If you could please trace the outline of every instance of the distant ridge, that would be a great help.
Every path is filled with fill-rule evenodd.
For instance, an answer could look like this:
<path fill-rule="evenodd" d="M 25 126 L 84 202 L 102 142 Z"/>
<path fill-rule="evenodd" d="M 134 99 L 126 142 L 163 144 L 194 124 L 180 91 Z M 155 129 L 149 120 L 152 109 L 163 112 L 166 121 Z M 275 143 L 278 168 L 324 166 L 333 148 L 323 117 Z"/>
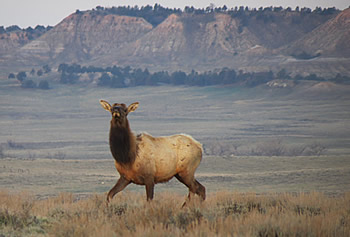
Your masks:
<path fill-rule="evenodd" d="M 15 50 L 32 41 L 36 39 L 51 29 L 53 27 L 46 27 L 37 25 L 34 29 L 30 27 L 26 29 L 21 29 L 17 26 L 11 26 L 6 28 L 2 27 L 0 27 L 0 55 L 4 55 L 9 53 L 11 54 Z"/>
<path fill-rule="evenodd" d="M 152 29 L 152 25 L 147 22 L 142 18 L 131 17 L 127 16 L 107 15 L 95 15 L 89 12 L 77 13 L 72 14 L 66 18 L 56 26 L 49 32 L 41 37 L 27 44 L 19 49 L 16 56 L 25 60 L 32 61 L 33 59 L 39 63 L 43 63 L 49 61 L 52 63 L 69 62 L 81 62 L 88 61 L 99 56 L 108 54 L 113 49 L 122 47 L 122 45 L 130 41 L 143 35 Z"/>
<path fill-rule="evenodd" d="M 289 72 L 302 73 L 315 72 L 324 76 L 340 73 L 350 75 L 350 53 L 349 40 L 350 36 L 349 17 L 349 8 L 341 12 L 333 8 L 327 9 L 301 9 L 295 12 L 290 9 L 270 8 L 255 10 L 236 9 L 226 10 L 222 8 L 199 10 L 188 8 L 184 11 L 173 11 L 158 6 L 158 10 L 156 8 L 128 10 L 133 16 L 114 14 L 123 10 L 115 8 L 107 9 L 101 8 L 82 12 L 78 11 L 67 17 L 52 29 L 38 37 L 18 45 L 0 56 L 0 66 L 4 67 L 8 65 L 20 67 L 28 67 L 49 64 L 56 67 L 61 63 L 78 63 L 84 65 L 109 66 L 116 65 L 146 68 L 153 71 L 167 70 L 172 71 L 180 70 L 189 71 L 193 69 L 199 71 L 207 71 L 225 67 L 248 71 L 264 71 L 269 70 L 278 71 L 284 68 Z"/>

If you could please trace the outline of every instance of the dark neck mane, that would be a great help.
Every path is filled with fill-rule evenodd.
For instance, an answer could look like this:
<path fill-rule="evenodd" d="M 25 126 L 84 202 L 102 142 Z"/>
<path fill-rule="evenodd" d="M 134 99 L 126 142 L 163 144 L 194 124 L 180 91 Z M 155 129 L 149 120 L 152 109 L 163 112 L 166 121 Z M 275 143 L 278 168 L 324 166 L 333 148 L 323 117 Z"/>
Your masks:
<path fill-rule="evenodd" d="M 111 152 L 115 160 L 120 164 L 126 165 L 131 164 L 134 162 L 136 154 L 136 149 L 135 138 L 131 131 L 129 126 L 127 122 L 127 126 L 123 127 L 122 126 L 118 126 L 112 122 L 111 121 L 110 136 L 109 140 Z"/>

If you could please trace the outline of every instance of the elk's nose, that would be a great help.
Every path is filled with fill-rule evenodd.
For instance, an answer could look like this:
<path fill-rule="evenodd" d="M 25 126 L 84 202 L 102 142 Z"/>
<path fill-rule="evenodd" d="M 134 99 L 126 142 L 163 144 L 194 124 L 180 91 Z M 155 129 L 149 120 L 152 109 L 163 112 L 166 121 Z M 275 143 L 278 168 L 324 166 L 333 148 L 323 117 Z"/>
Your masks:
<path fill-rule="evenodd" d="M 113 117 L 120 117 L 120 113 L 118 111 L 114 111 L 113 113 Z"/>

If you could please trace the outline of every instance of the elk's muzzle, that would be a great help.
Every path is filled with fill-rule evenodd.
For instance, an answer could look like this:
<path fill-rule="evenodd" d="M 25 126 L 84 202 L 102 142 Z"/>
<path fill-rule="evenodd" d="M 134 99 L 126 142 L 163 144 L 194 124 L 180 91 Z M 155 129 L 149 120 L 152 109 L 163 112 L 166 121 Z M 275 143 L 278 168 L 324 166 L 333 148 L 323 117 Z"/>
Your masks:
<path fill-rule="evenodd" d="M 120 117 L 120 113 L 118 111 L 114 111 L 112 115 L 114 116 L 112 117 L 119 118 Z"/>

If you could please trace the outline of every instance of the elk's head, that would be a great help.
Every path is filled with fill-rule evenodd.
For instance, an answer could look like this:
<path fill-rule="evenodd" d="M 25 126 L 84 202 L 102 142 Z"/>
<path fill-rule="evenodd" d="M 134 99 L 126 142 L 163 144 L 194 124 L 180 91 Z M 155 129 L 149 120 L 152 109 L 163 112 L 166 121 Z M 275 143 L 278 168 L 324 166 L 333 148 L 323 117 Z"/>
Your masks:
<path fill-rule="evenodd" d="M 138 107 L 139 103 L 137 102 L 131 104 L 127 107 L 125 104 L 121 103 L 114 103 L 112 107 L 108 102 L 104 100 L 100 100 L 100 103 L 103 108 L 111 113 L 112 117 L 112 122 L 113 122 L 121 126 L 126 125 L 127 119 L 127 115 L 131 112 L 135 111 Z"/>

